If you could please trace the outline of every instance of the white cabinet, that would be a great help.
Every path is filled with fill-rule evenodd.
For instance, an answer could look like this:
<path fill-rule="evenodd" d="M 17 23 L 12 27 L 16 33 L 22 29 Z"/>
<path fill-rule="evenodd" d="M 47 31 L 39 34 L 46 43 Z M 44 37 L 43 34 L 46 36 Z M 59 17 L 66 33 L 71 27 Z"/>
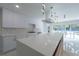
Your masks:
<path fill-rule="evenodd" d="M 24 28 L 25 26 L 25 20 L 26 20 L 25 16 L 19 14 L 11 11 L 7 9 L 4 9 L 3 7 L 3 16 L 2 23 L 3 21 L 2 26 L 2 27 L 15 28 Z"/>
<path fill-rule="evenodd" d="M 13 36 L 9 35 L 11 36 L 7 35 L 9 36 L 3 36 L 3 52 L 7 52 L 8 51 L 16 48 L 16 37 L 12 35 Z"/>
<path fill-rule="evenodd" d="M 2 52 L 2 36 L 0 36 L 0 55 Z"/>

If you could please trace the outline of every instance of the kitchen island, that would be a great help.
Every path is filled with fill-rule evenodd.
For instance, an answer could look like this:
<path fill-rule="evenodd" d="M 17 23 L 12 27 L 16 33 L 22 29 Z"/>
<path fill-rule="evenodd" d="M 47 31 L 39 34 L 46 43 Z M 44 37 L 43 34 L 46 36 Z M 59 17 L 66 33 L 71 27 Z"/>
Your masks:
<path fill-rule="evenodd" d="M 62 33 L 43 33 L 45 34 L 41 34 L 34 36 L 32 36 L 27 38 L 21 39 L 17 39 L 17 45 L 16 49 L 17 55 L 22 56 L 50 56 L 61 55 L 63 50 L 63 37 Z"/>

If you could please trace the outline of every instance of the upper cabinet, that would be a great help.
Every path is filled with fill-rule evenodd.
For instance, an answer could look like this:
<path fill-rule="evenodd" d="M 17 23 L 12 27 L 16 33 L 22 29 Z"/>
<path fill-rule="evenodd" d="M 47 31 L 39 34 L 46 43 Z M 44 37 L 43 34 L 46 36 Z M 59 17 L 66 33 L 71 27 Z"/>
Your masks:
<path fill-rule="evenodd" d="M 25 26 L 24 27 L 25 23 L 25 19 L 26 20 L 24 16 L 14 12 L 6 9 L 3 9 L 3 21 L 2 19 L 3 23 L 3 27 L 7 27 L 18 28 L 24 28 Z"/>

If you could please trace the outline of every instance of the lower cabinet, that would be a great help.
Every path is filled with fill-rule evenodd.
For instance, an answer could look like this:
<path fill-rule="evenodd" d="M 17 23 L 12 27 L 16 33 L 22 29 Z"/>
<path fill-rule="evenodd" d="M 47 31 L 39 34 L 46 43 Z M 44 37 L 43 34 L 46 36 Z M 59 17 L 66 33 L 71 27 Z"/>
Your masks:
<path fill-rule="evenodd" d="M 16 37 L 14 36 L 4 36 L 3 39 L 3 52 L 6 52 L 16 48 Z"/>
<path fill-rule="evenodd" d="M 0 56 L 2 54 L 3 44 L 2 36 L 0 36 Z"/>

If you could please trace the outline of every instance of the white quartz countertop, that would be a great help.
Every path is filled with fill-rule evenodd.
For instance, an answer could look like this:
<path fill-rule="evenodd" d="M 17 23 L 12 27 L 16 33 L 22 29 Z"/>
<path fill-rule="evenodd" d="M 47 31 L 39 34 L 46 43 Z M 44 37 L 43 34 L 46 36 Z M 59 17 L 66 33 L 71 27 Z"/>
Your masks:
<path fill-rule="evenodd" d="M 44 33 L 46 34 L 42 34 L 34 36 L 27 38 L 22 39 L 18 39 L 16 40 L 30 47 L 35 50 L 44 55 L 49 56 L 53 55 L 53 53 L 54 53 L 57 46 L 62 37 L 62 33 Z"/>

